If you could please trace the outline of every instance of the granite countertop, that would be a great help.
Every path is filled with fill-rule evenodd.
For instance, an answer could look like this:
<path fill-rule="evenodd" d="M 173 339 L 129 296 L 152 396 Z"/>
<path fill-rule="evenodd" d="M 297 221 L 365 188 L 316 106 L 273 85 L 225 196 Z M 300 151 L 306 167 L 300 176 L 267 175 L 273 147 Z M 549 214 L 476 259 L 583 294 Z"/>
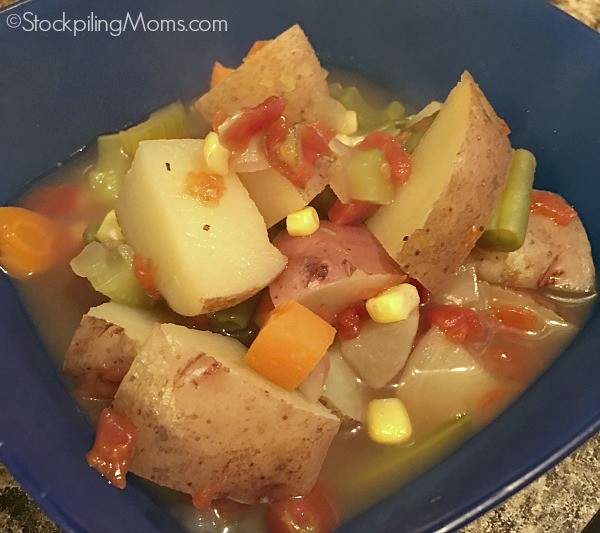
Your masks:
<path fill-rule="evenodd" d="M 600 434 L 598 434 L 555 467 L 497 507 L 462 529 L 460 533 L 580 533 L 596 513 L 600 511 Z M 0 463 L 0 531 L 7 533 L 55 533 L 59 531 L 21 488 Z M 595 30 L 600 31 L 600 0 L 548 0 Z M 0 0 L 0 7 L 10 4 L 15 0 Z"/>

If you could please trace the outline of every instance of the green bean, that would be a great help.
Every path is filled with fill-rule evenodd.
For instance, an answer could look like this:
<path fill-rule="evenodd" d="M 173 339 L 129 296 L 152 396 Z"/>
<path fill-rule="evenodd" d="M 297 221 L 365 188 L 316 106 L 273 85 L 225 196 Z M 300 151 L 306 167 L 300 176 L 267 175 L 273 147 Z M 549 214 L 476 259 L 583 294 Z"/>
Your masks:
<path fill-rule="evenodd" d="M 531 192 L 535 174 L 536 162 L 534 155 L 525 149 L 514 150 L 510 169 L 506 184 L 499 203 L 496 207 L 482 235 L 478 241 L 478 245 L 497 251 L 508 252 L 519 249 L 524 241 L 529 219 Z"/>

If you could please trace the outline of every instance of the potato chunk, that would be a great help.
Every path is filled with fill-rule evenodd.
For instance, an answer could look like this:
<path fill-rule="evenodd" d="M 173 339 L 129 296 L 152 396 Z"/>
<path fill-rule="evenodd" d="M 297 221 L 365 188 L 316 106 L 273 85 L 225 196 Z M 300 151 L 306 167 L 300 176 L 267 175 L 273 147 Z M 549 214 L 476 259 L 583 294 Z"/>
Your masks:
<path fill-rule="evenodd" d="M 469 73 L 464 73 L 460 81 L 450 94 L 435 120 L 414 152 L 412 158 L 413 172 L 408 181 L 398 189 L 393 203 L 384 206 L 367 221 L 368 227 L 405 272 L 417 279 L 432 292 L 461 265 L 481 234 L 503 190 L 510 164 L 512 152 L 505 127 Z"/>
<path fill-rule="evenodd" d="M 202 140 L 181 140 L 162 140 L 141 142 L 130 170 L 124 181 L 116 207 L 116 213 L 126 241 L 137 253 L 154 264 L 156 286 L 171 308 L 181 315 L 192 316 L 232 306 L 262 289 L 282 271 L 287 259 L 269 242 L 266 228 L 260 213 L 235 174 L 224 175 L 222 195 L 213 201 L 204 201 L 189 190 L 189 173 L 202 172 Z"/>
<path fill-rule="evenodd" d="M 263 497 L 277 499 L 307 493 L 314 485 L 332 438 L 338 430 L 340 421 L 318 402 L 310 402 L 297 392 L 288 392 L 274 385 L 243 363 L 245 348 L 235 340 L 209 332 L 191 330 L 178 325 L 156 325 L 118 390 L 113 405 L 116 411 L 134 424 L 138 430 L 138 439 L 129 470 L 160 484 L 192 495 L 205 490 L 214 497 L 225 497 L 248 503 L 258 502 Z"/>
<path fill-rule="evenodd" d="M 129 369 L 138 350 L 147 337 L 157 319 L 152 312 L 140 309 L 135 309 L 113 302 L 109 302 L 90 309 L 83 317 L 66 352 L 63 368 L 78 384 L 81 390 L 86 396 L 103 397 L 107 395 L 111 398 L 117 386 Z"/>
<path fill-rule="evenodd" d="M 210 122 L 217 111 L 224 111 L 228 114 L 235 113 L 246 107 L 254 107 L 271 95 L 281 95 L 285 97 L 287 104 L 284 114 L 291 122 L 310 121 L 319 119 L 329 123 L 327 114 L 334 102 L 330 97 L 325 72 L 321 67 L 317 56 L 301 28 L 296 24 L 250 57 L 228 77 L 204 95 L 196 102 L 196 106 L 205 118 Z"/>
<path fill-rule="evenodd" d="M 567 292 L 584 293 L 593 293 L 595 288 L 595 273 L 589 240 L 579 217 L 574 218 L 567 226 L 558 225 L 550 218 L 541 214 L 531 213 L 525 239 L 522 247 L 512 252 L 498 252 L 475 246 L 468 258 L 467 263 L 475 266 L 479 277 L 489 282 L 521 288 L 534 289 L 538 287 L 547 287 Z"/>

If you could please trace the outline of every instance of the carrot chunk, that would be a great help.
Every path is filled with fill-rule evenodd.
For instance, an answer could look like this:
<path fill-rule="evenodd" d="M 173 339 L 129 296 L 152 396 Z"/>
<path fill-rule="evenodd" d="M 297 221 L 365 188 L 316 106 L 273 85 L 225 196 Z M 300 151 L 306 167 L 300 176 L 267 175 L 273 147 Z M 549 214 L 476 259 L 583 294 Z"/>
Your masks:
<path fill-rule="evenodd" d="M 333 341 L 336 331 L 330 324 L 308 309 L 295 301 L 289 301 L 274 309 L 269 315 L 263 327 L 247 352 L 245 359 L 247 364 L 276 384 L 288 390 L 293 390 L 304 380 L 323 356 Z"/>
<path fill-rule="evenodd" d="M 244 57 L 244 61 L 246 60 L 272 41 L 270 40 L 256 40 L 248 52 L 245 58 Z"/>
<path fill-rule="evenodd" d="M 59 231 L 55 223 L 42 214 L 20 207 L 1 207 L 0 212 L 0 266 L 11 276 L 17 278 L 24 278 L 45 271 L 55 264 L 59 257 L 58 247 Z"/>
<path fill-rule="evenodd" d="M 496 321 L 505 326 L 524 331 L 534 331 L 539 328 L 539 321 L 534 313 L 527 309 L 510 306 L 498 306 L 490 309 L 490 313 Z"/>
<path fill-rule="evenodd" d="M 210 89 L 214 88 L 218 84 L 229 76 L 234 70 L 233 68 L 225 67 L 218 61 L 214 63 L 214 64 L 211 76 L 210 85 Z"/>

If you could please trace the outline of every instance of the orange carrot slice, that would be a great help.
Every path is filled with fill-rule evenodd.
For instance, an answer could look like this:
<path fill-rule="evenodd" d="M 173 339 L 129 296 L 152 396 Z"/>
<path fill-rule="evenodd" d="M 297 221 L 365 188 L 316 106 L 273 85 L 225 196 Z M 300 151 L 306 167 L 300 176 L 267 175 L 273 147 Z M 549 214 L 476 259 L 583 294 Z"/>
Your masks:
<path fill-rule="evenodd" d="M 256 40 L 248 52 L 244 60 L 245 61 L 250 57 L 260 50 L 265 46 L 271 42 L 271 40 Z"/>
<path fill-rule="evenodd" d="M 295 301 L 289 301 L 274 309 L 269 315 L 263 327 L 247 352 L 245 359 L 247 364 L 276 384 L 288 390 L 293 390 L 304 380 L 324 355 L 326 351 L 333 341 L 336 331 L 330 324 L 308 309 Z"/>
<path fill-rule="evenodd" d="M 218 84 L 230 75 L 234 70 L 233 68 L 225 67 L 219 62 L 215 62 L 212 72 L 211 76 L 210 85 L 210 89 L 214 88 Z"/>
<path fill-rule="evenodd" d="M 11 276 L 20 279 L 45 271 L 56 263 L 59 257 L 58 246 L 59 231 L 55 223 L 42 214 L 20 207 L 0 207 L 0 266 Z"/>
<path fill-rule="evenodd" d="M 498 306 L 490 309 L 490 313 L 495 320 L 505 326 L 524 331 L 534 331 L 539 328 L 539 323 L 538 319 L 534 313 L 528 309 L 509 306 Z"/>

